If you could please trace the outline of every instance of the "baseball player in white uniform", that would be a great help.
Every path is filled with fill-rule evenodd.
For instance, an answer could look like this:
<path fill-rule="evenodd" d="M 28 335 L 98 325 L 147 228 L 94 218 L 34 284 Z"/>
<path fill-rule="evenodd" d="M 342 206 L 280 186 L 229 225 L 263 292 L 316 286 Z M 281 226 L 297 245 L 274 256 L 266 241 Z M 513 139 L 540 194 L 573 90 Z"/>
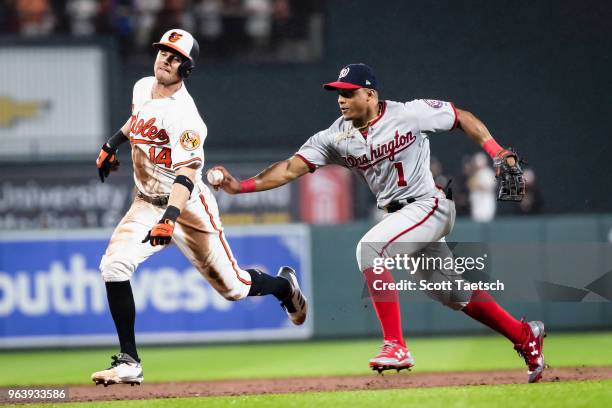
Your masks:
<path fill-rule="evenodd" d="M 224 167 L 216 166 L 224 175 L 223 181 L 216 187 L 233 194 L 268 190 L 281 186 L 325 165 L 334 164 L 349 168 L 365 181 L 376 197 L 378 207 L 387 211 L 386 217 L 366 233 L 357 246 L 357 262 L 367 284 L 383 333 L 383 345 L 379 354 L 369 361 L 370 367 L 380 373 L 384 370 L 409 368 L 414 365 L 414 360 L 404 341 L 397 292 L 389 289 L 377 290 L 394 281 L 390 271 L 375 273 L 372 260 L 377 256 L 414 255 L 424 253 L 430 255 L 445 255 L 450 253 L 443 238 L 451 232 L 455 219 L 455 206 L 449 195 L 435 185 L 430 169 L 429 134 L 460 128 L 494 158 L 513 165 L 517 156 L 497 144 L 483 123 L 468 111 L 457 109 L 452 103 L 427 99 L 419 99 L 404 103 L 379 100 L 377 80 L 371 68 L 363 64 L 350 64 L 341 70 L 338 80 L 324 85 L 324 89 L 337 91 L 341 116 L 327 129 L 315 134 L 289 159 L 274 164 L 252 178 L 238 182 Z M 482 290 L 457 292 L 454 285 L 448 290 L 431 291 L 427 294 L 450 307 L 463 312 L 507 337 L 528 365 L 528 382 L 537 382 L 541 377 L 545 362 L 542 355 L 544 326 L 540 321 L 526 322 L 517 320 L 498 305 L 490 294 Z M 452 271 L 420 271 L 421 277 L 430 281 L 452 280 L 458 276 Z"/>
<path fill-rule="evenodd" d="M 129 141 L 131 146 L 136 194 L 132 205 L 113 233 L 100 265 L 100 270 L 106 286 L 109 306 L 118 334 L 121 350 L 114 358 L 110 368 L 91 375 L 94 382 L 106 385 L 120 383 L 140 384 L 144 377 L 136 347 L 134 328 L 135 308 L 130 279 L 138 265 L 170 243 L 173 238 L 179 249 L 218 292 L 227 299 L 234 301 L 248 296 L 275 295 L 295 325 L 300 325 L 306 320 L 307 302 L 300 290 L 294 271 L 288 267 L 282 267 L 275 278 L 255 269 L 244 270 L 239 267 L 225 238 L 215 198 L 202 180 L 201 171 L 204 163 L 203 144 L 207 135 L 207 129 L 183 80 L 188 77 L 195 66 L 199 51 L 198 45 L 190 33 L 178 28 L 165 33 L 159 42 L 154 44 L 158 51 L 154 66 L 154 76 L 142 78 L 134 85 L 131 117 L 119 131 L 104 144 L 96 162 L 102 183 L 118 166 L 116 154 L 119 145 Z"/>

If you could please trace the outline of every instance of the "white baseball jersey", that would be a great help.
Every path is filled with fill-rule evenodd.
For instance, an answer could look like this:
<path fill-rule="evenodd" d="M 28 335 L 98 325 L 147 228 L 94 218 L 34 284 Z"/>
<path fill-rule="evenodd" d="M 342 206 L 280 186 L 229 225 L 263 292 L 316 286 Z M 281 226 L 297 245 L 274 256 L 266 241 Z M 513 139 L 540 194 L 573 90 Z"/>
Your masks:
<path fill-rule="evenodd" d="M 207 134 L 207 129 L 198 112 L 193 100 L 184 85 L 171 98 L 153 99 L 151 93 L 155 78 L 147 77 L 138 81 L 134 86 L 132 119 L 130 132 L 135 184 L 142 193 L 151 197 L 169 194 L 176 176 L 175 171 L 184 166 L 192 166 L 199 170 L 204 161 L 202 145 Z M 218 292 L 228 299 L 237 300 L 248 296 L 251 284 L 249 273 L 239 267 L 225 238 L 217 204 L 214 196 L 202 180 L 201 171 L 197 170 L 193 190 L 175 225 L 172 241 Z M 104 281 L 128 281 L 139 265 L 152 255 L 162 250 L 165 246 L 154 246 L 142 241 L 149 231 L 162 217 L 166 208 L 149 203 L 140 196 L 136 196 L 130 208 L 114 231 L 100 265 Z"/>
<path fill-rule="evenodd" d="M 134 84 L 132 113 L 129 137 L 133 147 L 132 156 L 134 167 L 134 178 L 137 188 L 147 196 L 169 195 L 176 176 L 175 172 L 179 167 L 188 166 L 198 169 L 204 164 L 203 144 L 207 134 L 207 129 L 197 109 L 193 99 L 188 92 L 184 83 L 180 89 L 170 97 L 162 99 L 152 99 L 152 88 L 155 81 L 155 77 L 144 77 Z M 201 171 L 196 171 L 196 183 L 201 181 Z"/>
<path fill-rule="evenodd" d="M 428 134 L 432 132 L 452 130 L 458 121 L 456 111 L 452 103 L 435 100 L 419 99 L 404 103 L 385 101 L 381 102 L 381 113 L 371 124 L 366 136 L 354 127 L 351 121 L 346 121 L 341 117 L 332 124 L 329 128 L 314 135 L 295 153 L 306 162 L 312 171 L 321 166 L 329 164 L 336 164 L 349 168 L 363 178 L 376 196 L 378 207 L 382 208 L 396 200 L 411 198 L 418 199 L 435 196 L 437 190 L 430 169 L 430 154 Z"/>

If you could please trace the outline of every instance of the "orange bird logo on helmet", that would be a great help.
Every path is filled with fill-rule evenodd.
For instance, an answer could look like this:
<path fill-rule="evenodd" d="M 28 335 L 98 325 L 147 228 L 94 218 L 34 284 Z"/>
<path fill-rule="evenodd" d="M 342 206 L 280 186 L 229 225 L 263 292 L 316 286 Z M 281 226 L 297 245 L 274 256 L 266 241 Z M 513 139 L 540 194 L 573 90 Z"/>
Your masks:
<path fill-rule="evenodd" d="M 169 37 L 169 41 L 172 43 L 174 43 L 180 40 L 180 39 L 183 35 L 179 33 L 175 32 L 172 32 Z"/>

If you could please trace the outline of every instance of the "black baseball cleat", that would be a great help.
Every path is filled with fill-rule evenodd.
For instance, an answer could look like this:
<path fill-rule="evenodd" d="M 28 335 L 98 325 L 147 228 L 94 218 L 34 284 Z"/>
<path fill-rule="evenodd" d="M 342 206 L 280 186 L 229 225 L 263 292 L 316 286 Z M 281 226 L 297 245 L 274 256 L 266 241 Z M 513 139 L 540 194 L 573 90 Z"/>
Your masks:
<path fill-rule="evenodd" d="M 291 295 L 286 299 L 280 303 L 282 308 L 286 311 L 293 324 L 297 325 L 301 325 L 305 322 L 307 315 L 307 310 L 308 306 L 306 297 L 302 293 L 294 270 L 287 266 L 282 266 L 276 276 L 286 279 L 291 284 Z"/>

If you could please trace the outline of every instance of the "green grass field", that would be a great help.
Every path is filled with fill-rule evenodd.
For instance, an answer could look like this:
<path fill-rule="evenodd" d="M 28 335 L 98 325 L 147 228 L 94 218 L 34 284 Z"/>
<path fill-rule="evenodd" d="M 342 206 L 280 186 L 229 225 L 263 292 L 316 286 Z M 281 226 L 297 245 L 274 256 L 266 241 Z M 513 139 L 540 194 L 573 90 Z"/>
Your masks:
<path fill-rule="evenodd" d="M 147 382 L 250 378 L 269 378 L 290 376 L 322 376 L 368 374 L 367 362 L 378 350 L 381 342 L 374 340 L 353 341 L 320 341 L 270 344 L 226 345 L 187 347 L 140 347 L 140 353 Z M 517 356 L 509 342 L 499 336 L 480 336 L 474 337 L 417 338 L 409 340 L 408 345 L 414 354 L 417 371 L 452 371 L 521 368 L 525 365 Z M 0 367 L 19 367 L 18 378 L 13 370 L 0 370 L 0 386 L 47 384 L 52 377 L 54 384 L 89 384 L 91 372 L 106 368 L 115 349 L 90 349 L 82 350 L 10 352 L 0 352 Z M 587 334 L 555 334 L 547 337 L 544 351 L 548 364 L 555 367 L 570 366 L 612 366 L 612 332 Z"/>
<path fill-rule="evenodd" d="M 77 408 L 117 408 L 121 407 L 132 408 L 216 407 L 225 408 L 243 408 L 260 407 L 264 408 L 343 407 L 357 408 L 362 407 L 414 407 L 425 408 L 429 407 L 472 408 L 510 407 L 515 408 L 554 407 L 604 407 L 612 404 L 612 381 L 587 381 L 567 383 L 549 383 L 534 385 L 508 385 L 434 388 L 422 389 L 333 392 L 269 395 L 261 395 L 234 397 L 185 398 L 131 401 L 34 405 L 26 406 Z"/>
<path fill-rule="evenodd" d="M 182 347 L 141 347 L 140 352 L 147 382 L 224 379 L 279 378 L 290 376 L 322 376 L 368 374 L 367 359 L 377 352 L 380 342 L 372 340 L 353 341 L 319 341 L 292 343 Z M 551 383 L 532 385 L 479 386 L 377 391 L 365 391 L 236 397 L 206 397 L 206 406 L 260 406 L 264 407 L 307 406 L 366 406 L 402 400 L 402 405 L 423 407 L 438 406 L 500 406 L 505 400 L 514 408 L 524 406 L 572 406 L 612 406 L 612 381 L 587 381 L 574 383 Z M 91 372 L 106 368 L 115 349 L 90 349 L 71 351 L 0 352 L 0 386 L 48 384 L 89 384 Z M 497 336 L 420 338 L 409 340 L 409 345 L 416 359 L 416 371 L 425 372 L 525 368 L 522 360 L 516 356 L 511 344 L 506 340 Z M 576 366 L 612 366 L 612 333 L 553 334 L 546 339 L 544 352 L 548 363 L 553 367 Z M 128 407 L 144 406 L 183 407 L 202 405 L 202 398 L 59 405 L 65 407 L 81 406 Z M 532 405 L 534 400 L 542 402 Z"/>

